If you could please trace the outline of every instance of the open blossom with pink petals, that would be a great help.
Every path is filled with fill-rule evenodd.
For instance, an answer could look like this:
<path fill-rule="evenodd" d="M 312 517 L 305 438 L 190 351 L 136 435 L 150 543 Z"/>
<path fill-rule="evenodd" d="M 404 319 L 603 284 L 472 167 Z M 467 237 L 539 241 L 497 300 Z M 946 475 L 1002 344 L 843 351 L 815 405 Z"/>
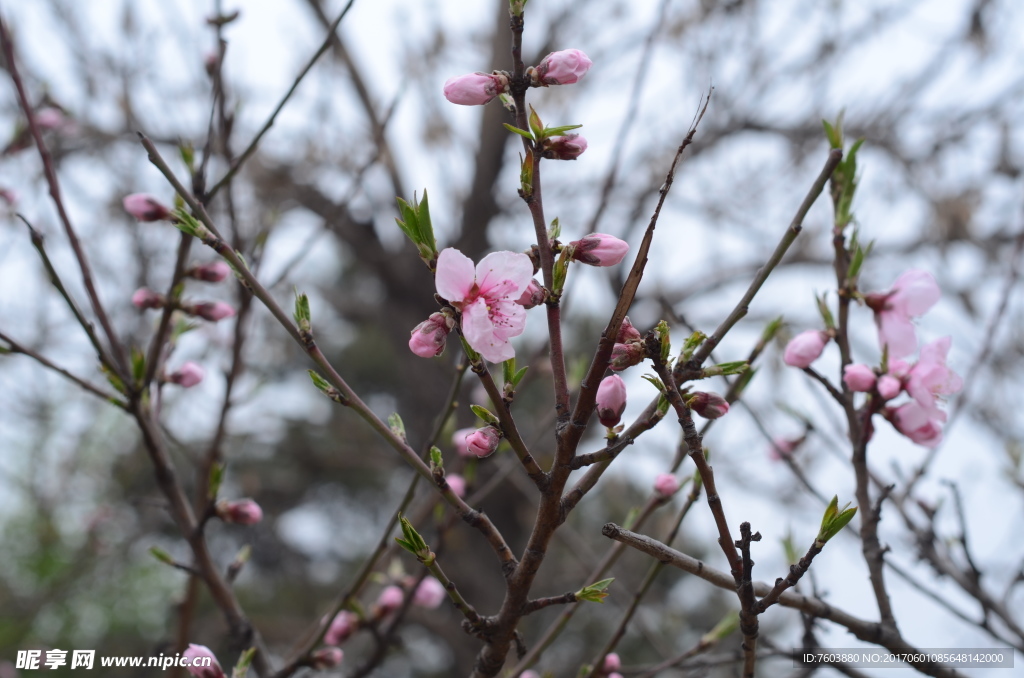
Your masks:
<path fill-rule="evenodd" d="M 906 390 L 931 418 L 936 418 L 940 415 L 944 418 L 944 414 L 937 408 L 937 399 L 941 396 L 949 395 L 960 390 L 963 384 L 962 379 L 946 366 L 946 359 L 951 343 L 951 337 L 944 337 L 925 345 L 921 348 L 918 362 L 909 370 L 906 380 Z"/>
<path fill-rule="evenodd" d="M 821 355 L 829 338 L 826 332 L 819 330 L 807 330 L 797 335 L 787 344 L 784 354 L 784 362 L 788 365 L 803 369 L 808 367 Z"/>
<path fill-rule="evenodd" d="M 929 273 L 921 270 L 911 269 L 900 275 L 888 292 L 865 295 L 865 303 L 874 310 L 880 346 L 888 346 L 889 359 L 902 358 L 913 353 L 917 347 L 917 342 L 913 320 L 928 311 L 940 298 L 941 292 L 933 276 Z"/>
<path fill-rule="evenodd" d="M 204 646 L 195 644 L 190 644 L 188 648 L 183 652 L 183 658 L 188 660 L 187 664 L 182 662 L 189 674 L 198 678 L 225 678 L 225 674 L 214 654 L 210 649 Z"/>
<path fill-rule="evenodd" d="M 436 609 L 444 601 L 447 596 L 444 586 L 434 577 L 426 577 L 415 590 L 413 594 L 413 604 L 417 606 L 429 609 Z"/>
<path fill-rule="evenodd" d="M 668 473 L 664 473 L 657 476 L 654 483 L 654 488 L 657 493 L 663 497 L 670 497 L 678 491 L 681 485 L 680 481 L 674 474 Z"/>
<path fill-rule="evenodd" d="M 508 78 L 501 74 L 490 74 L 477 72 L 451 78 L 446 81 L 443 87 L 443 92 L 446 99 L 452 103 L 463 105 L 484 105 L 500 94 L 508 91 Z"/>
<path fill-rule="evenodd" d="M 123 200 L 123 207 L 128 213 L 140 221 L 148 222 L 168 219 L 171 215 L 170 210 L 151 195 L 145 194 L 132 194 L 127 196 Z"/>
<path fill-rule="evenodd" d="M 475 267 L 470 259 L 454 248 L 447 248 L 438 255 L 435 280 L 437 293 L 462 312 L 462 327 L 465 338 L 471 347 L 490 362 L 502 362 L 515 356 L 509 339 L 521 334 L 525 328 L 526 310 L 515 302 L 528 286 L 533 274 L 533 265 L 527 254 L 504 251 L 488 254 Z"/>
<path fill-rule="evenodd" d="M 167 381 L 181 386 L 184 388 L 189 388 L 201 383 L 206 373 L 201 366 L 193 362 L 189 361 L 183 364 L 178 370 L 168 375 Z"/>
<path fill-rule="evenodd" d="M 573 259 L 589 265 L 604 267 L 616 265 L 622 261 L 629 249 L 628 243 L 614 236 L 601 233 L 593 233 L 569 244 L 573 247 Z"/>
<path fill-rule="evenodd" d="M 916 401 L 911 401 L 895 409 L 888 414 L 890 420 L 899 432 L 911 439 L 915 443 L 931 448 L 937 447 L 942 439 L 941 423 L 945 421 L 947 415 L 940 411 L 937 416 L 933 416 Z"/>
<path fill-rule="evenodd" d="M 343 644 L 359 627 L 360 620 L 358 615 L 352 612 L 346 611 L 340 611 L 332 621 L 323 639 L 325 644 L 334 646 Z"/>
<path fill-rule="evenodd" d="M 475 428 L 463 428 L 454 432 L 452 436 L 452 443 L 458 455 L 464 457 L 472 457 L 476 456 L 468 450 L 467 437 L 472 434 L 477 430 Z"/>
<path fill-rule="evenodd" d="M 596 396 L 597 413 L 602 426 L 613 427 L 617 425 L 626 406 L 626 388 L 623 379 L 617 375 L 611 375 L 604 378 L 598 388 Z"/>
<path fill-rule="evenodd" d="M 592 62 L 583 51 L 575 49 L 570 49 L 553 52 L 547 55 L 536 68 L 534 72 L 534 84 L 545 86 L 573 84 L 579 81 L 592 66 Z"/>

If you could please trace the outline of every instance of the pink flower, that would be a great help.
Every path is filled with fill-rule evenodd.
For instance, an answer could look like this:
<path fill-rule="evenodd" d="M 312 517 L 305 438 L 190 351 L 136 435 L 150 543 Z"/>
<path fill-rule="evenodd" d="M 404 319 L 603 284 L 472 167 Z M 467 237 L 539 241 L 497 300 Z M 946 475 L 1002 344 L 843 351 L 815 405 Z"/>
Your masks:
<path fill-rule="evenodd" d="M 131 298 L 132 304 L 140 310 L 155 309 L 159 309 L 163 307 L 165 302 L 163 296 L 147 288 L 140 288 L 134 292 Z"/>
<path fill-rule="evenodd" d="M 426 320 L 417 325 L 411 332 L 409 347 L 412 352 L 420 357 L 429 358 L 441 355 L 445 348 L 447 337 L 451 329 L 449 318 L 442 313 L 436 311 Z"/>
<path fill-rule="evenodd" d="M 533 265 L 527 254 L 510 252 L 494 252 L 484 257 L 474 269 L 473 261 L 454 248 L 447 248 L 438 255 L 435 280 L 437 293 L 462 312 L 462 327 L 464 336 L 471 347 L 490 362 L 501 362 L 515 356 L 509 339 L 523 333 L 526 317 L 525 309 L 515 302 L 528 286 L 533 274 Z"/>
<path fill-rule="evenodd" d="M 890 420 L 898 431 L 916 443 L 931 448 L 937 447 L 942 439 L 941 422 L 945 420 L 945 414 L 939 411 L 940 417 L 932 417 L 927 410 L 914 400 L 897 408 L 889 414 Z"/>
<path fill-rule="evenodd" d="M 610 653 L 605 656 L 602 667 L 603 671 L 608 672 L 617 671 L 621 666 L 621 661 L 617 653 Z"/>
<path fill-rule="evenodd" d="M 527 309 L 535 307 L 544 302 L 546 297 L 546 292 L 542 286 L 535 280 L 531 279 L 527 287 L 515 302 Z"/>
<path fill-rule="evenodd" d="M 456 431 L 452 437 L 452 444 L 455 448 L 458 455 L 464 457 L 473 457 L 477 455 L 469 451 L 467 437 L 476 432 L 476 428 L 464 428 Z"/>
<path fill-rule="evenodd" d="M 886 400 L 890 400 L 896 397 L 902 391 L 902 384 L 900 380 L 891 375 L 887 374 L 879 377 L 877 384 L 877 389 L 881 397 Z"/>
<path fill-rule="evenodd" d="M 258 523 L 262 520 L 263 514 L 259 505 L 254 501 L 250 499 L 244 499 L 235 501 L 221 500 L 216 503 L 216 512 L 219 518 L 225 522 L 246 525 L 250 525 Z"/>
<path fill-rule="evenodd" d="M 602 380 L 596 393 L 597 413 L 601 424 L 607 427 L 613 427 L 617 425 L 626 406 L 626 389 L 623 379 L 617 375 L 610 375 Z"/>
<path fill-rule="evenodd" d="M 446 474 L 445 479 L 454 494 L 460 498 L 465 496 L 466 490 L 466 481 L 463 476 L 456 474 Z"/>
<path fill-rule="evenodd" d="M 223 319 L 234 316 L 236 313 L 233 307 L 224 302 L 200 302 L 183 309 L 191 314 L 210 321 L 216 322 Z"/>
<path fill-rule="evenodd" d="M 863 364 L 852 364 L 845 366 L 843 374 L 843 381 L 851 391 L 858 392 L 869 392 L 874 387 L 876 380 L 876 376 L 871 367 Z"/>
<path fill-rule="evenodd" d="M 188 648 L 183 652 L 183 658 L 188 660 L 187 664 L 183 659 L 182 665 L 185 666 L 188 673 L 199 678 L 225 678 L 225 674 L 215 656 L 210 649 L 202 645 L 190 644 Z"/>
<path fill-rule="evenodd" d="M 626 316 L 621 325 L 616 340 L 619 343 L 623 343 L 642 342 L 642 336 L 638 330 L 633 326 L 628 316 Z"/>
<path fill-rule="evenodd" d="M 123 200 L 123 206 L 125 210 L 139 221 L 148 222 L 168 219 L 171 215 L 170 210 L 155 198 L 147 194 L 132 194 L 127 196 Z"/>
<path fill-rule="evenodd" d="M 360 621 L 358 614 L 347 611 L 341 611 L 334 618 L 324 636 L 323 640 L 325 644 L 333 646 L 340 645 L 346 641 L 359 627 Z"/>
<path fill-rule="evenodd" d="M 787 344 L 784 354 L 784 362 L 788 365 L 800 368 L 807 368 L 820 356 L 829 339 L 828 334 L 820 330 L 807 330 L 797 335 Z"/>
<path fill-rule="evenodd" d="M 596 266 L 612 266 L 620 263 L 630 248 L 626 242 L 611 235 L 599 233 L 592 233 L 579 240 L 571 242 L 570 245 L 574 247 L 573 258 L 583 263 Z"/>
<path fill-rule="evenodd" d="M 504 75 L 496 74 L 489 74 L 477 72 L 448 79 L 445 83 L 443 89 L 445 98 L 452 103 L 462 105 L 484 105 L 500 94 L 508 91 L 508 80 Z"/>
<path fill-rule="evenodd" d="M 383 616 L 398 609 L 402 605 L 405 595 L 403 589 L 398 586 L 391 585 L 384 588 L 379 595 L 376 603 L 378 615 Z"/>
<path fill-rule="evenodd" d="M 437 609 L 447 596 L 447 593 L 443 585 L 434 577 L 426 577 L 414 591 L 412 603 L 417 606 L 429 609 Z"/>
<path fill-rule="evenodd" d="M 339 666 L 342 663 L 344 654 L 340 648 L 334 647 L 327 647 L 319 650 L 312 654 L 311 658 L 312 666 L 315 670 L 322 670 Z"/>
<path fill-rule="evenodd" d="M 778 437 L 772 439 L 771 446 L 768 453 L 770 458 L 774 461 L 781 461 L 782 459 L 790 456 L 804 440 L 804 438 L 791 439 Z"/>
<path fill-rule="evenodd" d="M 582 51 L 575 49 L 570 49 L 549 53 L 536 68 L 534 74 L 534 83 L 542 86 L 574 84 L 587 72 L 592 65 L 592 61 Z"/>
<path fill-rule="evenodd" d="M 719 395 L 712 392 L 701 392 L 697 391 L 685 402 L 692 410 L 705 419 L 716 419 L 721 417 L 728 413 L 730 407 L 727 401 Z"/>
<path fill-rule="evenodd" d="M 42 129 L 57 129 L 63 126 L 68 120 L 61 111 L 52 107 L 44 107 L 35 112 L 35 123 Z"/>
<path fill-rule="evenodd" d="M 621 371 L 627 368 L 640 363 L 646 358 L 646 352 L 644 346 L 640 343 L 615 343 L 610 358 L 609 366 L 612 371 Z"/>
<path fill-rule="evenodd" d="M 917 349 L 917 341 L 912 318 L 921 316 L 931 308 L 940 298 L 941 292 L 933 276 L 929 273 L 921 270 L 911 269 L 900 275 L 888 292 L 865 295 L 865 303 L 875 311 L 875 320 L 878 327 L 880 346 L 888 346 L 889 359 L 900 358 L 911 354 Z"/>
<path fill-rule="evenodd" d="M 951 394 L 960 390 L 963 384 L 962 379 L 955 373 L 946 367 L 946 359 L 951 343 L 951 337 L 944 337 L 921 347 L 919 361 L 909 371 L 906 382 L 907 391 L 932 419 L 942 416 L 943 422 L 946 416 L 937 408 L 937 397 Z"/>
<path fill-rule="evenodd" d="M 548 159 L 567 160 L 576 160 L 588 147 L 587 140 L 582 136 L 578 134 L 567 134 L 562 136 L 549 137 L 543 141 L 543 157 Z"/>
<path fill-rule="evenodd" d="M 678 491 L 681 485 L 679 480 L 672 473 L 664 473 L 657 476 L 654 483 L 654 488 L 657 493 L 665 498 L 670 497 Z"/>
<path fill-rule="evenodd" d="M 526 670 L 519 674 L 519 678 L 541 678 L 540 674 L 532 670 Z"/>
<path fill-rule="evenodd" d="M 230 266 L 224 261 L 217 261 L 194 267 L 189 274 L 196 279 L 206 282 L 218 282 L 222 281 L 230 274 L 231 270 Z"/>
<path fill-rule="evenodd" d="M 477 429 L 466 437 L 466 442 L 468 453 L 480 458 L 486 457 L 492 454 L 497 448 L 500 441 L 500 434 L 494 427 L 488 426 L 483 428 Z"/>
<path fill-rule="evenodd" d="M 193 362 L 189 361 L 184 363 L 178 370 L 168 376 L 167 382 L 178 384 L 184 388 L 189 388 L 198 384 L 203 380 L 205 373 L 202 367 Z"/>

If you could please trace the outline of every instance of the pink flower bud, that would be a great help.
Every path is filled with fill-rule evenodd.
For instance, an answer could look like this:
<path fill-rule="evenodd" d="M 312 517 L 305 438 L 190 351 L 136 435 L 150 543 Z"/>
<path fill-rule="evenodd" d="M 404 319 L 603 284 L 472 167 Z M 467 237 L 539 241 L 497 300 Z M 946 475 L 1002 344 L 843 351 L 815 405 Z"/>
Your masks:
<path fill-rule="evenodd" d="M 891 375 L 887 374 L 882 376 L 878 379 L 877 388 L 879 393 L 883 399 L 890 400 L 896 397 L 902 391 L 902 384 L 900 380 Z"/>
<path fill-rule="evenodd" d="M 333 646 L 340 645 L 346 641 L 359 627 L 360 620 L 357 614 L 347 611 L 340 611 L 332 621 L 323 639 L 325 644 Z"/>
<path fill-rule="evenodd" d="M 445 479 L 454 494 L 460 498 L 465 496 L 466 490 L 466 482 L 463 476 L 456 474 L 446 474 Z"/>
<path fill-rule="evenodd" d="M 609 365 L 610 369 L 614 371 L 621 371 L 627 368 L 640 363 L 646 358 L 646 352 L 644 346 L 640 343 L 616 343 L 613 347 Z"/>
<path fill-rule="evenodd" d="M 489 74 L 477 72 L 448 79 L 445 83 L 443 89 L 445 98 L 452 103 L 462 105 L 484 105 L 500 94 L 508 91 L 508 82 L 506 76 L 499 74 Z"/>
<path fill-rule="evenodd" d="M 727 414 L 730 408 L 728 402 L 721 396 L 712 392 L 698 392 L 693 393 L 691 397 L 687 399 L 686 403 L 692 410 L 705 419 L 717 419 Z"/>
<path fill-rule="evenodd" d="M 466 437 L 466 443 L 468 452 L 477 457 L 482 458 L 489 456 L 496 450 L 500 441 L 500 434 L 494 427 L 488 426 L 483 428 L 477 429 Z"/>
<path fill-rule="evenodd" d="M 940 413 L 942 417 L 932 417 L 927 410 L 915 401 L 911 401 L 893 410 L 887 411 L 886 415 L 898 431 L 916 443 L 931 448 L 937 447 L 942 439 L 941 423 L 944 419 L 944 413 Z"/>
<path fill-rule="evenodd" d="M 58 109 L 51 107 L 44 107 L 35 112 L 35 122 L 40 128 L 45 130 L 50 129 L 57 129 L 63 126 L 67 121 L 65 115 Z"/>
<path fill-rule="evenodd" d="M 147 288 L 140 288 L 134 292 L 131 298 L 132 304 L 140 310 L 155 309 L 159 309 L 163 307 L 165 302 L 163 296 Z"/>
<path fill-rule="evenodd" d="M 619 330 L 616 340 L 617 343 L 621 343 L 642 342 L 642 335 L 632 324 L 628 316 L 626 316 Z"/>
<path fill-rule="evenodd" d="M 623 379 L 617 375 L 610 375 L 602 380 L 596 393 L 597 413 L 601 424 L 607 427 L 613 427 L 617 425 L 626 406 L 626 389 Z"/>
<path fill-rule="evenodd" d="M 342 663 L 344 654 L 340 648 L 334 647 L 327 647 L 319 650 L 311 655 L 312 668 L 319 670 L 327 669 L 339 666 Z"/>
<path fill-rule="evenodd" d="M 624 241 L 608 234 L 595 233 L 585 236 L 580 240 L 569 243 L 574 247 L 573 258 L 583 263 L 596 266 L 612 266 L 620 263 L 625 256 L 629 249 L 628 244 Z"/>
<path fill-rule="evenodd" d="M 469 451 L 468 446 L 467 438 L 477 430 L 474 428 L 464 428 L 456 431 L 452 437 L 452 444 L 459 456 L 464 457 L 473 457 L 476 455 Z"/>
<path fill-rule="evenodd" d="M 519 678 L 541 678 L 540 674 L 535 671 L 531 670 L 526 670 L 519 674 Z"/>
<path fill-rule="evenodd" d="M 664 473 L 657 476 L 654 483 L 654 488 L 657 493 L 663 497 L 670 497 L 678 491 L 681 485 L 679 480 L 672 473 Z"/>
<path fill-rule="evenodd" d="M 123 206 L 125 210 L 139 221 L 148 222 L 168 219 L 171 215 L 170 210 L 153 197 L 147 194 L 132 194 L 127 196 L 123 200 Z"/>
<path fill-rule="evenodd" d="M 608 678 L 624 678 L 623 675 L 617 672 L 614 672 L 610 674 L 609 673 Z"/>
<path fill-rule="evenodd" d="M 582 51 L 575 49 L 568 49 L 548 54 L 535 69 L 534 76 L 535 84 L 544 86 L 574 84 L 587 72 L 592 65 L 592 61 Z"/>
<path fill-rule="evenodd" d="M 869 366 L 862 364 L 853 364 L 845 366 L 843 374 L 843 381 L 851 391 L 858 392 L 868 392 L 874 387 L 876 380 L 876 376 L 873 371 Z"/>
<path fill-rule="evenodd" d="M 784 354 L 784 362 L 788 365 L 800 368 L 807 368 L 821 355 L 829 338 L 826 332 L 819 330 L 807 330 L 797 335 L 787 344 Z"/>
<path fill-rule="evenodd" d="M 378 615 L 383 616 L 396 610 L 402 605 L 405 595 L 403 589 L 395 585 L 391 585 L 384 588 L 379 595 L 376 603 Z"/>
<path fill-rule="evenodd" d="M 183 309 L 191 314 L 210 321 L 216 322 L 223 319 L 234 316 L 236 313 L 232 306 L 224 302 L 201 302 Z"/>
<path fill-rule="evenodd" d="M 439 312 L 435 312 L 426 320 L 417 325 L 411 332 L 409 347 L 412 352 L 420 357 L 429 358 L 441 355 L 444 350 L 447 337 L 451 329 L 448 317 Z"/>
<path fill-rule="evenodd" d="M 530 283 L 516 302 L 518 304 L 527 309 L 535 307 L 544 302 L 546 295 L 544 288 L 535 280 L 531 279 Z"/>
<path fill-rule="evenodd" d="M 563 136 L 550 137 L 543 140 L 543 146 L 542 157 L 547 159 L 566 160 L 576 160 L 588 147 L 587 140 L 582 136 L 578 134 L 567 134 Z"/>
<path fill-rule="evenodd" d="M 794 439 L 777 437 L 772 440 L 771 446 L 768 452 L 770 458 L 774 461 L 780 461 L 784 458 L 789 457 L 805 439 L 804 437 Z"/>
<path fill-rule="evenodd" d="M 191 675 L 200 678 L 225 678 L 225 674 L 215 656 L 210 649 L 202 645 L 190 644 L 188 648 L 184 651 L 182 664 Z M 189 660 L 186 665 L 185 659 Z"/>
<path fill-rule="evenodd" d="M 443 585 L 434 577 L 426 577 L 415 590 L 413 594 L 413 605 L 430 609 L 437 609 L 447 596 L 447 593 Z"/>
<path fill-rule="evenodd" d="M 250 525 L 258 523 L 262 520 L 263 514 L 259 505 L 254 501 L 250 499 L 244 499 L 235 501 L 221 500 L 217 502 L 216 507 L 217 516 L 226 523 L 232 523 L 246 525 Z"/>
<path fill-rule="evenodd" d="M 603 664 L 603 671 L 608 672 L 617 671 L 621 666 L 621 661 L 617 653 L 610 653 L 605 656 Z"/>
<path fill-rule="evenodd" d="M 189 388 L 198 384 L 203 380 L 205 373 L 202 367 L 193 362 L 189 361 L 184 363 L 177 371 L 169 375 L 167 379 L 168 382 L 177 384 L 185 388 Z"/>
<path fill-rule="evenodd" d="M 222 282 L 231 272 L 231 268 L 225 261 L 216 261 L 210 263 L 194 267 L 189 273 L 193 278 L 206 282 Z"/>

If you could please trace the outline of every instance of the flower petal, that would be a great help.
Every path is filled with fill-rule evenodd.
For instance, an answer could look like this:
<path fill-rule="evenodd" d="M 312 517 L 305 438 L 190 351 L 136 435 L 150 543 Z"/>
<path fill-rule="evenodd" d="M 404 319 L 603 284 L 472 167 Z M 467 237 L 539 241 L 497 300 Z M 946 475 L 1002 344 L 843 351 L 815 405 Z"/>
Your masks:
<path fill-rule="evenodd" d="M 484 257 L 476 267 L 476 279 L 482 294 L 491 297 L 518 296 L 528 285 L 533 276 L 533 265 L 529 257 L 522 253 L 505 251 L 491 253 Z"/>
<path fill-rule="evenodd" d="M 514 357 L 514 350 L 506 338 L 495 331 L 495 327 L 491 319 L 486 300 L 480 297 L 468 305 L 463 310 L 462 322 L 463 332 L 469 345 L 487 360 L 496 363 Z"/>
<path fill-rule="evenodd" d="M 932 275 L 926 271 L 911 269 L 900 275 L 894 283 L 893 287 L 895 291 L 893 303 L 910 316 L 921 316 L 937 303 L 941 295 L 941 291 Z"/>
<path fill-rule="evenodd" d="M 917 343 L 914 325 L 906 316 L 892 310 L 887 310 L 875 315 L 878 323 L 879 339 L 879 345 L 888 345 L 889 357 L 894 359 L 902 358 L 911 354 L 917 349 Z"/>
<path fill-rule="evenodd" d="M 472 260 L 454 248 L 446 248 L 438 256 L 435 279 L 437 293 L 443 298 L 451 302 L 461 302 L 466 299 L 475 282 L 475 273 Z"/>

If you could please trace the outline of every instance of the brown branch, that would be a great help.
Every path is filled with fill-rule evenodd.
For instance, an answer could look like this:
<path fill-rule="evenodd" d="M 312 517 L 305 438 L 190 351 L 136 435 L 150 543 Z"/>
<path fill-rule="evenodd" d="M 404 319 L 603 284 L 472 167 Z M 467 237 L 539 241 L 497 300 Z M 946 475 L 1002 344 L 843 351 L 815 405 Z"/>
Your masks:
<path fill-rule="evenodd" d="M 0 341 L 7 342 L 6 350 L 1 352 L 9 352 L 13 354 L 21 354 L 34 360 L 45 367 L 63 376 L 88 392 L 99 397 L 123 410 L 128 410 L 128 405 L 115 395 L 105 392 L 98 387 L 62 368 L 32 349 L 19 343 L 0 330 Z"/>

